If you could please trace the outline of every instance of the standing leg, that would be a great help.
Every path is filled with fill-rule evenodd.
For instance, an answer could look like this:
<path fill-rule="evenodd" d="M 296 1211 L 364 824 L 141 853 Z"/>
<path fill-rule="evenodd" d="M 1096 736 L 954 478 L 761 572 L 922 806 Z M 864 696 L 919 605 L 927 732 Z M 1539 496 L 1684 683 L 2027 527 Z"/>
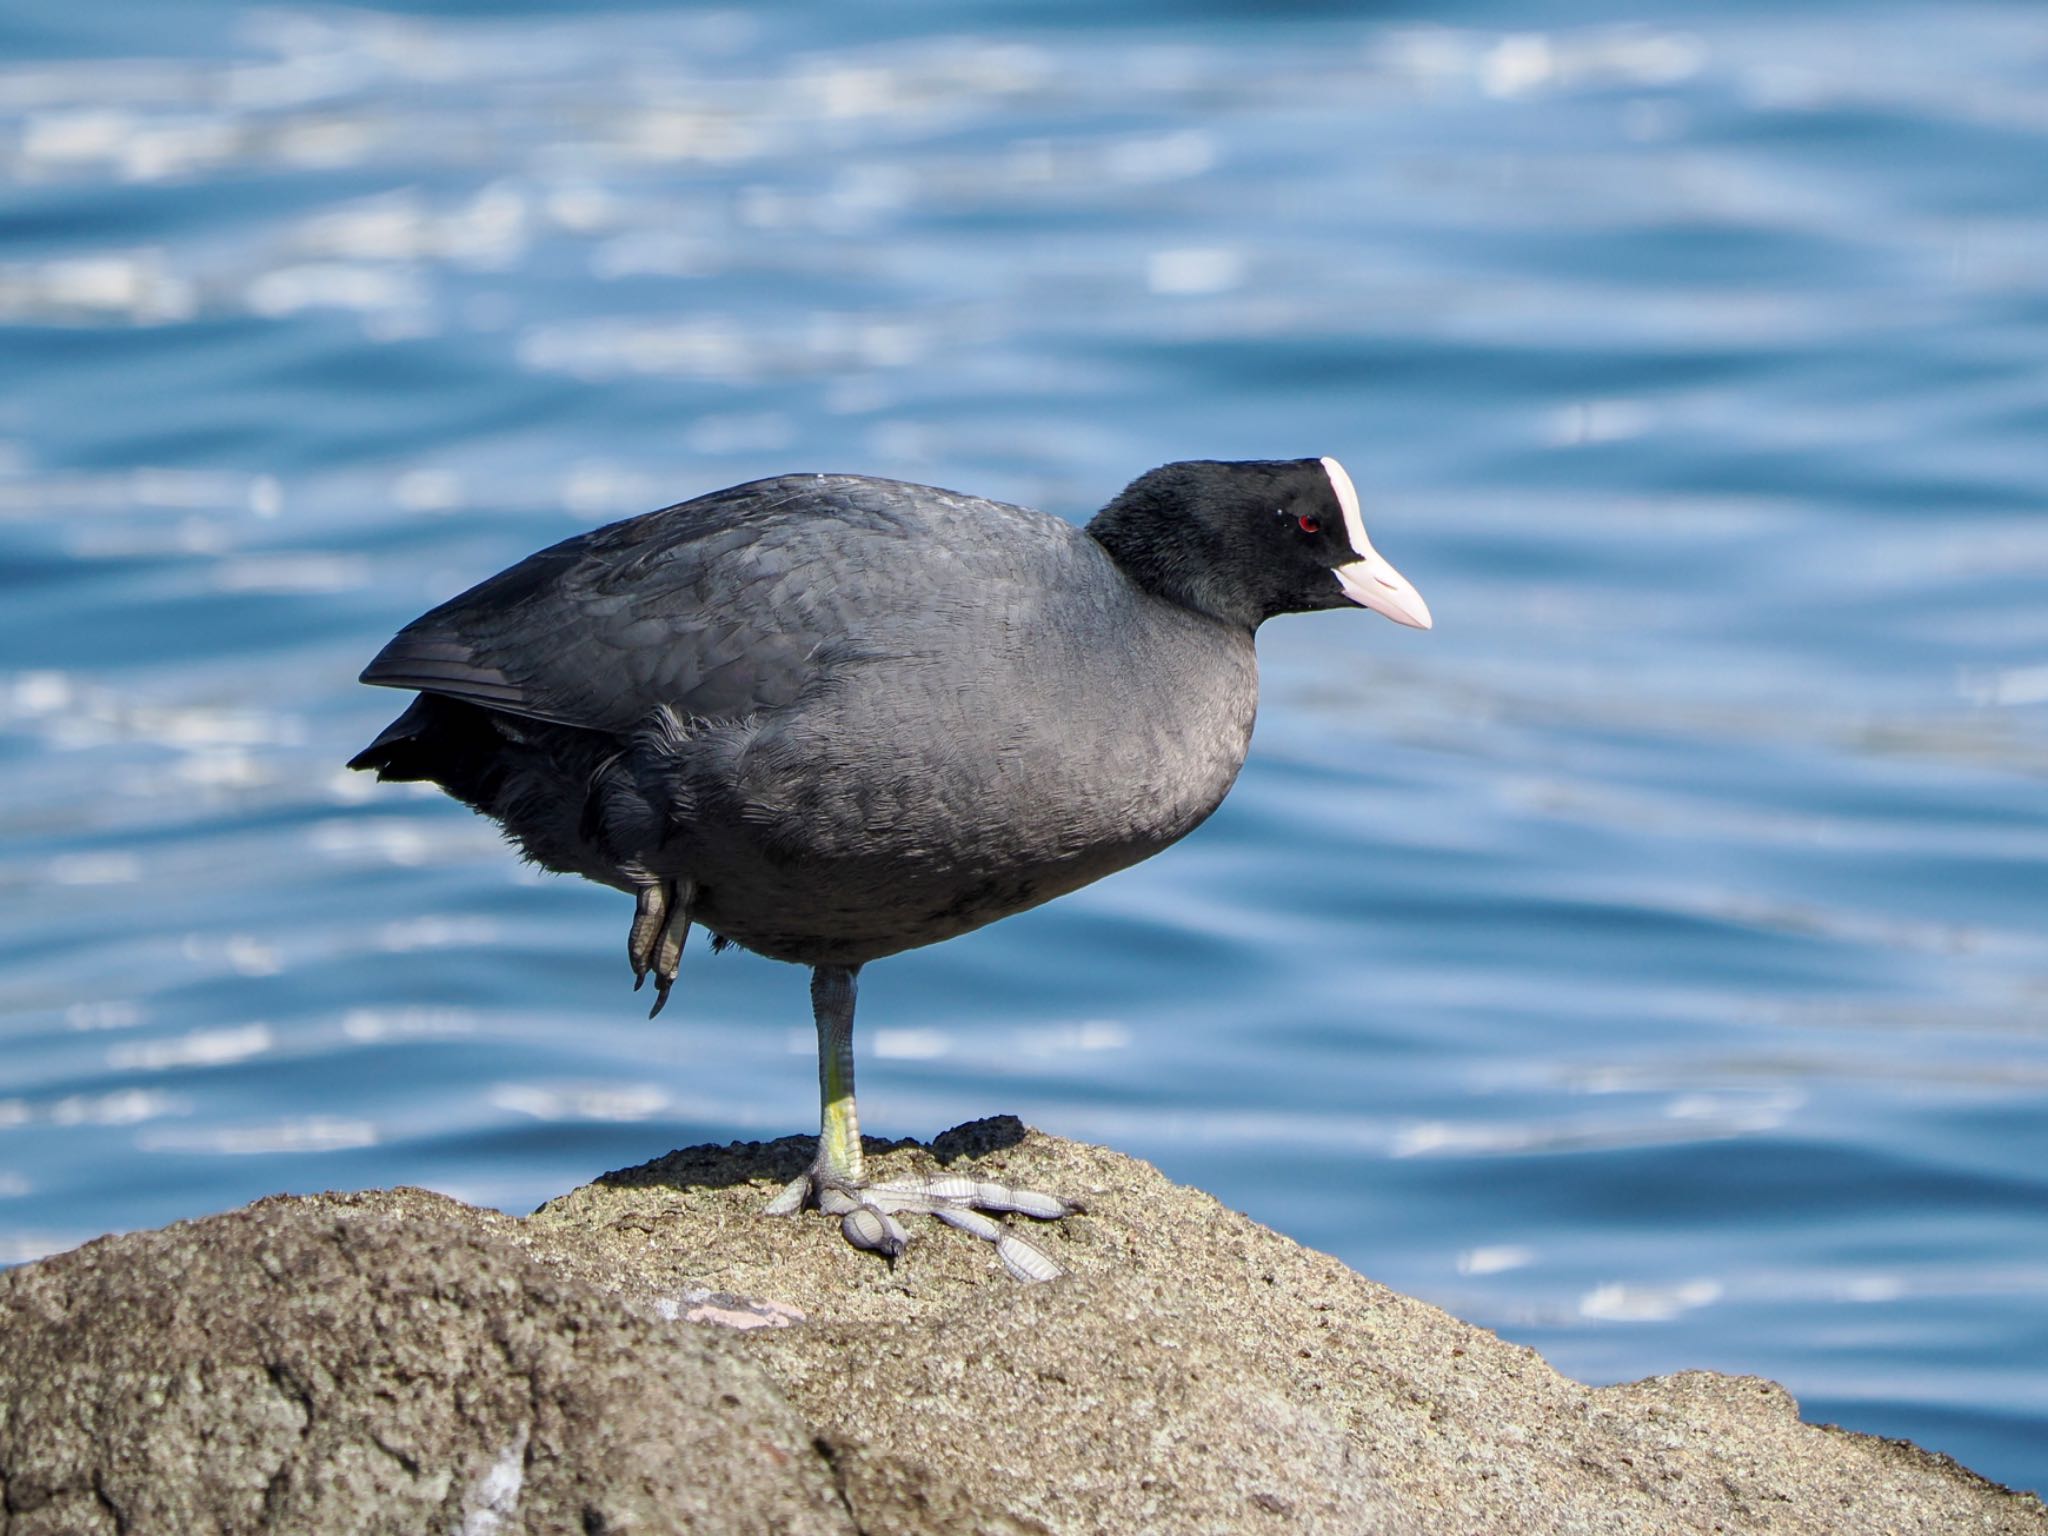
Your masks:
<path fill-rule="evenodd" d="M 821 1123 L 818 1151 L 810 1168 L 781 1191 L 767 1208 L 768 1214 L 793 1214 L 812 1202 L 824 1213 L 841 1217 L 842 1233 L 852 1245 L 896 1259 L 910 1240 L 896 1213 L 926 1213 L 994 1244 L 1005 1268 L 1018 1279 L 1036 1281 L 1056 1278 L 1062 1271 L 1048 1255 L 1009 1229 L 989 1219 L 983 1212 L 1013 1212 L 1055 1221 L 1078 1208 L 1058 1198 L 958 1176 L 928 1176 L 874 1185 L 865 1180 L 854 1085 L 852 1034 L 858 967 L 814 967 L 811 991 L 818 1038 Z"/>
<path fill-rule="evenodd" d="M 820 965 L 812 970 L 811 994 L 817 1035 L 821 1111 L 818 1150 L 809 1170 L 784 1188 L 768 1208 L 768 1214 L 792 1214 L 813 1200 L 825 1212 L 841 1216 L 844 1235 L 855 1246 L 897 1257 L 908 1245 L 908 1234 L 891 1215 L 861 1202 L 857 1193 L 866 1187 L 854 1084 L 853 1021 L 857 991 L 858 967 Z"/>
<path fill-rule="evenodd" d="M 811 990 L 818 1044 L 821 1114 L 821 1128 L 817 1167 L 825 1182 L 855 1187 L 863 1182 L 862 1148 L 855 1095 L 855 1071 L 852 1037 L 859 967 L 818 966 L 812 972 Z"/>

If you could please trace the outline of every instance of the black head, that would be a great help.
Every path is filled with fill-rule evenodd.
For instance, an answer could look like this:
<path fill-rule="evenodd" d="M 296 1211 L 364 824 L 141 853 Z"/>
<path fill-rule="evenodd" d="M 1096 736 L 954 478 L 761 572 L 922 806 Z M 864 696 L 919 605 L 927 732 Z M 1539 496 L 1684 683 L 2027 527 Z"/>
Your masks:
<path fill-rule="evenodd" d="M 1283 461 L 1186 461 L 1165 465 L 1136 479 L 1090 523 L 1088 530 L 1142 587 L 1223 620 L 1250 628 L 1277 614 L 1363 605 L 1413 628 L 1431 628 L 1430 610 L 1412 586 L 1374 550 L 1366 535 L 1355 488 L 1339 462 L 1326 458 Z"/>

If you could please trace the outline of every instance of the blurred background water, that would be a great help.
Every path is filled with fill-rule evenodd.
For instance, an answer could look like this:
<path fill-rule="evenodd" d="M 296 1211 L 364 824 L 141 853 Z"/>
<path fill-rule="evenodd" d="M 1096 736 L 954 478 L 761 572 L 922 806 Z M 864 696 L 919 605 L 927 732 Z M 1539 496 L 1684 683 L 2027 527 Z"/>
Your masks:
<path fill-rule="evenodd" d="M 2008 1483 L 2048 1485 L 2048 8 L 2031 3 L 1671 4 L 1648 23 L 1601 4 L 1377 6 L 462 6 L 340 10 L 18 0 L 0 22 L 0 1262 L 286 1190 L 414 1182 L 513 1210 L 677 1145 L 814 1127 L 812 1044 L 800 971 L 696 950 L 660 1023 L 626 989 L 623 897 L 529 872 L 457 805 L 339 769 L 404 701 L 352 680 L 389 631 L 431 603 L 574 529 L 788 468 L 857 470 L 963 487 L 1084 517 L 1138 471 L 1170 458 L 1339 454 L 1363 488 L 1374 537 L 1435 606 L 1433 635 L 1347 614 L 1270 625 L 1254 758 L 1224 811 L 1183 848 L 1047 909 L 872 969 L 863 986 L 863 1116 L 873 1133 L 923 1135 L 995 1110 L 1141 1154 L 1277 1227 L 1604 1381 L 1697 1365 L 1781 1378 L 1815 1417 L 1925 1441 Z"/>

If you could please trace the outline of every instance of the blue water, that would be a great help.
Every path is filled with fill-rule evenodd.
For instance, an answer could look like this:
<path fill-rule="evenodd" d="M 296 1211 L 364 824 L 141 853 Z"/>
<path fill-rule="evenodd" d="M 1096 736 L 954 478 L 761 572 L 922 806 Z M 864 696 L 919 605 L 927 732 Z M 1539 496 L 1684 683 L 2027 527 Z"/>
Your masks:
<path fill-rule="evenodd" d="M 291 1190 L 414 1182 L 513 1210 L 679 1144 L 798 1131 L 816 1123 L 803 974 L 751 958 L 691 953 L 676 1006 L 655 1025 L 626 987 L 623 897 L 529 872 L 460 807 L 339 768 L 403 701 L 352 680 L 389 631 L 434 601 L 572 530 L 768 472 L 824 467 L 930 480 L 1084 516 L 1136 472 L 1169 458 L 1339 454 L 1362 487 L 1374 538 L 1431 601 L 1431 635 L 1353 613 L 1275 622 L 1262 638 L 1266 698 L 1251 764 L 1224 811 L 1181 849 L 1046 909 L 871 969 L 862 990 L 863 1114 L 871 1132 L 921 1135 L 996 1110 L 1140 1154 L 1289 1233 L 1604 1381 L 1699 1365 L 1778 1377 L 1816 1418 L 1922 1440 L 2005 1482 L 2048 1485 L 2048 9 L 2036 4 L 1674 4 L 1636 25 L 1598 4 L 1410 8 L 987 6 L 277 9 L 20 0 L 0 24 L 0 1261 Z"/>

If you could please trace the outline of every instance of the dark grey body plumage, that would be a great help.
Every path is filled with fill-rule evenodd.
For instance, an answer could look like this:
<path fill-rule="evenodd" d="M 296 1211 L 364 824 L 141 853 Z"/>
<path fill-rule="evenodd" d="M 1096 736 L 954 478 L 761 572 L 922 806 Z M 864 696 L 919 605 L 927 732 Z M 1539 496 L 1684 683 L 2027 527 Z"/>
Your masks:
<path fill-rule="evenodd" d="M 362 675 L 366 682 L 421 689 L 421 697 L 352 763 L 390 778 L 431 779 L 497 821 L 534 862 L 630 891 L 667 878 L 694 882 L 691 915 L 715 934 L 776 960 L 848 967 L 966 932 L 1143 860 L 1197 827 L 1224 799 L 1247 752 L 1258 697 L 1252 626 L 1148 591 L 1089 533 L 1041 512 L 920 486 L 847 475 L 794 475 L 747 484 L 580 535 L 536 554 L 407 625 Z"/>
<path fill-rule="evenodd" d="M 636 894 L 627 947 L 637 985 L 654 977 L 657 1013 L 670 994 L 692 922 L 765 955 L 809 965 L 819 1046 L 820 1134 L 816 1159 L 766 1206 L 779 1215 L 815 1204 L 855 1246 L 897 1258 L 911 1241 L 900 1217 L 920 1212 L 991 1242 L 1007 1272 L 1029 1282 L 1056 1278 L 1061 1264 L 995 1214 L 1057 1220 L 1075 1208 L 1060 1197 L 948 1173 L 877 1183 L 866 1178 L 852 1079 L 857 976 L 864 962 L 962 933 L 1131 865 L 1181 838 L 1216 809 L 1243 765 L 1256 709 L 1255 629 L 1275 614 L 1357 606 L 1427 629 L 1428 606 L 1370 544 L 1350 476 L 1327 459 L 1166 464 L 1134 480 L 1082 530 L 1040 513 L 933 488 L 845 475 L 795 475 L 744 485 L 575 537 L 532 556 L 409 624 L 362 674 L 366 682 L 420 690 L 418 699 L 351 763 L 387 778 L 432 780 L 499 822 L 529 858 Z"/>

